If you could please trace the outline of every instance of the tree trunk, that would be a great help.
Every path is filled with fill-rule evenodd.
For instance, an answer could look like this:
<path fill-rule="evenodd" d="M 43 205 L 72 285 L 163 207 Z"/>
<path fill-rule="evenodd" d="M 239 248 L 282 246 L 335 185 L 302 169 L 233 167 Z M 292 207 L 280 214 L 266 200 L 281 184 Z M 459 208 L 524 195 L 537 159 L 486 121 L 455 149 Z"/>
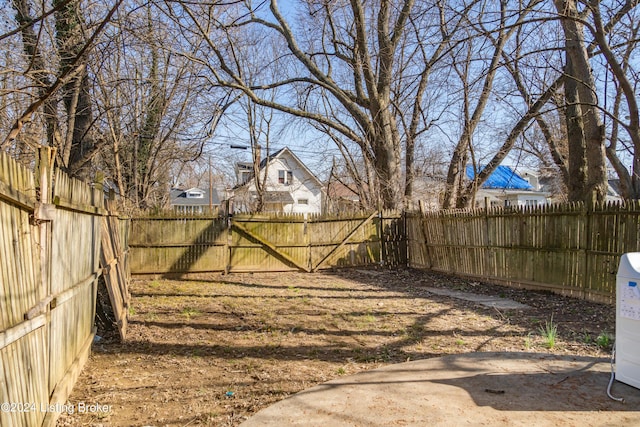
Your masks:
<path fill-rule="evenodd" d="M 564 87 L 566 105 L 565 108 L 565 117 L 567 133 L 569 158 L 568 161 L 568 170 L 569 174 L 567 183 L 568 197 L 570 201 L 575 201 L 586 200 L 588 195 L 587 186 L 587 182 L 588 166 L 586 156 L 586 152 L 583 117 L 581 111 L 581 107 L 577 90 L 577 83 L 573 77 L 573 73 L 571 60 L 567 58 L 566 71 L 566 76 Z"/>
<path fill-rule="evenodd" d="M 401 181 L 402 177 L 400 171 L 400 157 L 396 149 L 393 145 L 386 143 L 379 143 L 376 150 L 375 167 L 379 185 L 381 206 L 385 209 L 397 209 L 401 204 Z"/>
<path fill-rule="evenodd" d="M 79 3 L 75 1 L 65 2 L 61 0 L 55 0 L 52 5 L 58 9 L 55 14 L 56 20 L 56 40 L 60 61 L 60 72 L 64 73 L 74 67 L 81 71 L 70 79 L 62 86 L 62 97 L 67 115 L 67 136 L 64 141 L 62 151 L 63 166 L 69 173 L 82 179 L 88 179 L 91 171 L 90 157 L 94 154 L 95 141 L 91 138 L 89 130 L 93 122 L 91 95 L 86 58 L 79 64 L 75 62 L 77 57 L 84 45 L 82 12 L 79 7 Z"/>
<path fill-rule="evenodd" d="M 446 209 L 454 207 L 458 198 L 458 191 L 464 178 L 465 172 L 465 168 L 468 158 L 468 145 L 459 143 L 453 153 L 448 170 L 446 182 L 446 188 L 442 205 L 443 208 Z"/>
<path fill-rule="evenodd" d="M 402 200 L 401 181 L 402 183 L 401 163 L 400 144 L 399 139 L 394 131 L 396 124 L 391 112 L 387 105 L 382 104 L 373 109 L 372 113 L 374 128 L 377 134 L 375 139 L 371 144 L 375 156 L 374 165 L 379 185 L 381 206 L 385 209 L 396 209 L 401 206 Z"/>
<path fill-rule="evenodd" d="M 90 84 L 87 67 L 85 65 L 82 74 L 79 78 L 77 93 L 72 96 L 78 96 L 75 105 L 75 109 L 67 109 L 68 114 L 73 115 L 73 120 L 68 121 L 73 124 L 73 129 L 71 146 L 68 169 L 71 175 L 86 180 L 90 178 L 92 161 L 88 158 L 94 154 L 95 142 L 91 137 L 90 130 L 93 123 L 92 102 L 90 91 Z M 65 98 L 65 106 L 68 102 Z"/>
<path fill-rule="evenodd" d="M 591 70 L 583 32 L 583 25 L 578 22 L 578 14 L 576 0 L 555 0 L 556 8 L 562 17 L 561 22 L 565 37 L 565 48 L 567 65 L 566 70 L 565 88 L 567 104 L 566 117 L 570 150 L 569 163 L 569 170 L 572 181 L 569 186 L 569 200 L 582 200 L 588 203 L 592 200 L 601 201 L 605 200 L 607 189 L 607 179 L 605 158 L 604 129 L 598 110 L 595 82 Z M 585 183 L 582 189 L 578 188 L 581 179 L 585 179 Z M 586 177 L 581 174 L 586 161 Z M 574 171 L 580 175 L 573 176 Z"/>

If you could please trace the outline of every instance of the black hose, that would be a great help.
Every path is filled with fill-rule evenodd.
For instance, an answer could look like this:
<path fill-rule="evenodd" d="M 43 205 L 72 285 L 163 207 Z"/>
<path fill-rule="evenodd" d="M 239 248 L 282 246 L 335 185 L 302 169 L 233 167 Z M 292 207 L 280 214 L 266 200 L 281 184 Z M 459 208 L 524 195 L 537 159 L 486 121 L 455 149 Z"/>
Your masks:
<path fill-rule="evenodd" d="M 612 351 L 611 362 L 611 376 L 607 389 L 607 394 L 610 399 L 623 403 L 624 403 L 624 398 L 621 398 L 612 396 L 611 391 L 612 386 L 615 379 L 614 363 L 615 359 L 615 345 Z"/>

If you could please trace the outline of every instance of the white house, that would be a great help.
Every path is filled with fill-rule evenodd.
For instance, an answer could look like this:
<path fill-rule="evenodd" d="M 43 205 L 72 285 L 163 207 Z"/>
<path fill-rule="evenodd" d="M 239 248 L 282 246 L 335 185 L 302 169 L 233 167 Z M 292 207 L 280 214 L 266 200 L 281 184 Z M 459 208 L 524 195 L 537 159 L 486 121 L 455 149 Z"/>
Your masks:
<path fill-rule="evenodd" d="M 301 213 L 321 213 L 323 186 L 321 182 L 290 149 L 285 147 L 262 160 L 260 164 L 260 176 L 264 177 L 266 171 L 264 202 L 264 212 Z M 254 211 L 258 197 L 256 188 L 252 165 L 247 163 L 240 163 L 235 166 L 238 184 L 233 190 L 233 211 Z"/>

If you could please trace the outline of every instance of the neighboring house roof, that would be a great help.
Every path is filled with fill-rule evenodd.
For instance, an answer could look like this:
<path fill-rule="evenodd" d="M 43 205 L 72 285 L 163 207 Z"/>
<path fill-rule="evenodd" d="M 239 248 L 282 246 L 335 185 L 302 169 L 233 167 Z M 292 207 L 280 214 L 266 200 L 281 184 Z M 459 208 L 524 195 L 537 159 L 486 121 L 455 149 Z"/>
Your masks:
<path fill-rule="evenodd" d="M 532 186 L 524 179 L 517 174 L 508 166 L 498 166 L 496 169 L 487 179 L 482 185 L 481 188 L 488 189 L 501 189 L 524 190 L 533 190 Z M 472 180 L 475 175 L 473 166 L 469 165 L 466 168 L 466 174 L 468 179 Z M 484 168 L 481 166 L 480 171 Z"/>
<path fill-rule="evenodd" d="M 209 191 L 194 187 L 186 190 L 174 188 L 170 190 L 170 204 L 173 206 L 209 206 Z M 216 190 L 212 188 L 212 205 L 219 205 L 220 201 Z M 202 193 L 202 197 L 195 197 L 191 198 L 187 196 L 190 193 L 197 193 Z"/>
<path fill-rule="evenodd" d="M 322 188 L 323 184 L 291 150 L 287 147 L 285 147 L 266 157 L 261 161 L 260 166 L 261 169 L 265 167 L 267 163 L 278 158 L 282 156 L 286 153 L 290 155 L 301 167 L 316 183 L 320 187 Z"/>
<path fill-rule="evenodd" d="M 298 163 L 300 167 L 315 183 L 319 188 L 323 188 L 323 184 L 307 167 L 288 147 L 285 147 L 268 156 L 261 160 L 260 165 L 260 169 L 264 169 L 268 163 L 288 153 L 294 161 Z M 236 164 L 236 168 L 239 170 L 248 170 L 252 169 L 251 163 L 245 163 L 241 162 Z M 248 185 L 254 181 L 254 176 L 246 182 L 238 184 L 234 188 L 238 189 Z"/>
<path fill-rule="evenodd" d="M 102 185 L 103 185 L 103 190 L 105 194 L 108 194 L 112 189 L 115 194 L 119 196 L 120 194 L 118 187 L 115 182 L 105 178 Z"/>
<path fill-rule="evenodd" d="M 359 201 L 359 196 L 357 190 L 356 190 L 350 186 L 346 185 L 341 182 L 337 181 L 331 181 L 328 186 L 328 197 L 335 199 L 339 199 L 350 200 L 355 202 Z"/>
<path fill-rule="evenodd" d="M 264 195 L 264 203 L 277 203 L 290 204 L 295 202 L 291 194 L 287 191 L 267 191 Z M 257 192 L 251 192 L 251 196 L 257 196 Z"/>

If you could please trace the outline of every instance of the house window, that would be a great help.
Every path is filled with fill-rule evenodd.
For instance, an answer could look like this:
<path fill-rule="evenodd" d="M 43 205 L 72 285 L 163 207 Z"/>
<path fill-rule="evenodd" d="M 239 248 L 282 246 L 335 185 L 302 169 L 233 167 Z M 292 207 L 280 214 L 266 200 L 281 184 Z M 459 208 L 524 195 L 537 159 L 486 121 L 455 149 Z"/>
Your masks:
<path fill-rule="evenodd" d="M 308 205 L 308 199 L 298 199 L 298 204 L 303 205 Z"/>
<path fill-rule="evenodd" d="M 251 178 L 252 172 L 250 171 L 240 171 L 239 176 L 240 174 L 240 184 L 244 184 L 248 182 Z"/>
<path fill-rule="evenodd" d="M 204 197 L 203 193 L 199 192 L 190 192 L 188 193 L 187 194 L 187 198 L 202 198 Z"/>
<path fill-rule="evenodd" d="M 293 178 L 292 171 L 283 170 L 279 170 L 278 173 L 278 182 L 281 184 L 288 185 L 292 184 Z"/>

